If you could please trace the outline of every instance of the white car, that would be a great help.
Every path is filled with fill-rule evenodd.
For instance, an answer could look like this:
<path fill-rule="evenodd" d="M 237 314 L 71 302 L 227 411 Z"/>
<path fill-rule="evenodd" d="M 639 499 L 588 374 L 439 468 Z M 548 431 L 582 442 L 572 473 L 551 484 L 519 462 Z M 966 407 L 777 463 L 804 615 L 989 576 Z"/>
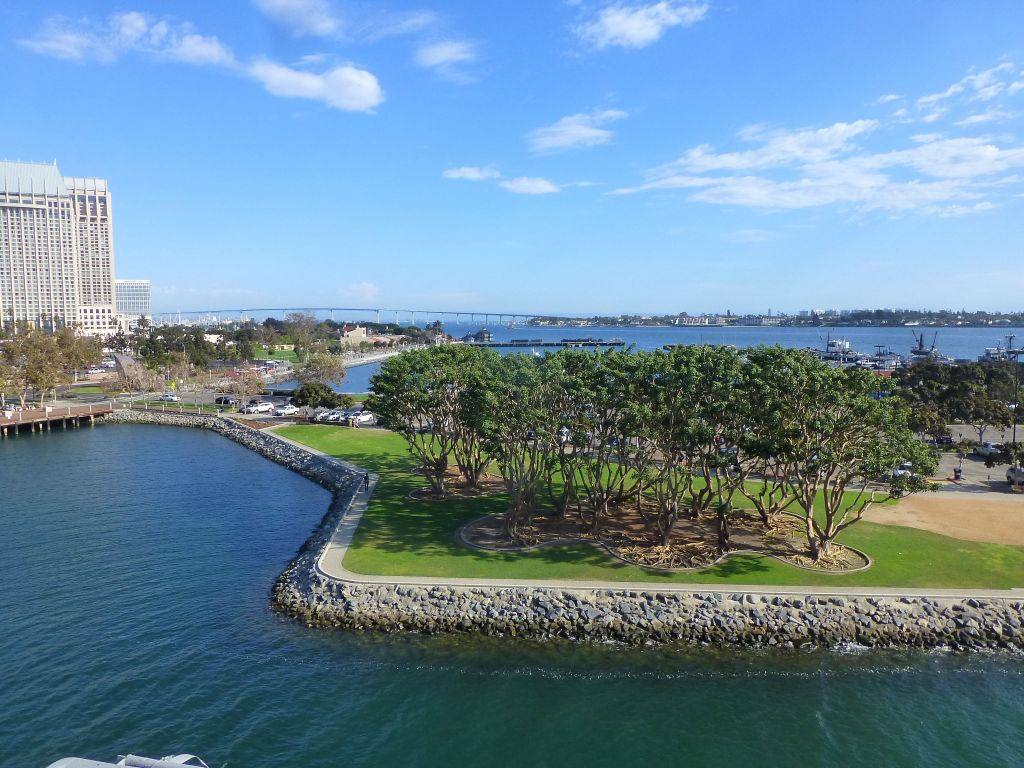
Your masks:
<path fill-rule="evenodd" d="M 1008 468 L 1006 474 L 1006 481 L 1012 486 L 1024 486 L 1024 466 L 1017 465 Z"/>
<path fill-rule="evenodd" d="M 913 478 L 915 475 L 912 462 L 907 461 L 903 463 L 892 471 L 892 478 L 897 479 L 903 477 Z"/>
<path fill-rule="evenodd" d="M 164 392 L 159 396 L 158 400 L 162 402 L 181 402 L 181 397 L 169 392 Z"/>
<path fill-rule="evenodd" d="M 257 403 L 248 405 L 243 411 L 243 413 L 252 414 L 273 413 L 274 407 L 272 403 L 268 402 Z"/>
<path fill-rule="evenodd" d="M 274 416 L 291 416 L 299 412 L 299 408 L 294 405 L 289 404 L 280 406 L 274 410 Z"/>
<path fill-rule="evenodd" d="M 364 426 L 370 426 L 375 424 L 376 418 L 372 412 L 366 411 L 360 411 L 350 417 L 349 422 L 352 427 Z"/>
<path fill-rule="evenodd" d="M 988 442 L 985 442 L 974 448 L 974 454 L 983 458 L 988 458 L 997 456 L 1002 452 L 1002 448 L 1001 444 Z"/>

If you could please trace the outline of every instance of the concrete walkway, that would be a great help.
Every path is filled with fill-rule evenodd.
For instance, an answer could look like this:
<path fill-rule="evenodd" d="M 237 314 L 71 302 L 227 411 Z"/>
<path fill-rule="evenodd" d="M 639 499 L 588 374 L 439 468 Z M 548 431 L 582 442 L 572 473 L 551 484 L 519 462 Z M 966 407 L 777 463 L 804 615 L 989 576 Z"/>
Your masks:
<path fill-rule="evenodd" d="M 366 585 L 411 586 L 425 587 L 444 586 L 499 588 L 529 587 L 578 592 L 633 592 L 749 594 L 764 595 L 869 596 L 896 598 L 903 597 L 1003 599 L 1024 600 L 1024 587 L 1005 590 L 927 588 L 923 589 L 895 588 L 760 585 L 641 582 L 570 580 L 491 579 L 444 577 L 387 576 L 359 574 L 345 567 L 344 559 L 379 478 L 371 472 L 369 489 L 356 494 L 342 517 L 329 542 L 316 561 L 316 569 L 326 577 L 344 582 Z M 292 445 L 336 462 L 362 475 L 364 470 L 267 429 L 266 433 Z"/>

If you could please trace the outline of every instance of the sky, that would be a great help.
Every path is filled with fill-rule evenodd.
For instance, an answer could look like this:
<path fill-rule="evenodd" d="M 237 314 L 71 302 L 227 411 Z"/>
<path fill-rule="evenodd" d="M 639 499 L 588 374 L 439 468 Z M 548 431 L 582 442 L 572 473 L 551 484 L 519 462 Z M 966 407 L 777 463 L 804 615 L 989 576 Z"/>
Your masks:
<path fill-rule="evenodd" d="M 106 177 L 112 189 L 117 276 L 152 279 L 155 312 L 267 307 L 378 307 L 428 310 L 568 314 L 754 312 L 881 307 L 1021 310 L 1024 288 L 1024 2 L 860 1 L 432 0 L 377 3 L 342 0 L 181 0 L 175 2 L 55 0 L 31 3 L 0 0 L 0 159 L 57 162 L 64 175 Z"/>

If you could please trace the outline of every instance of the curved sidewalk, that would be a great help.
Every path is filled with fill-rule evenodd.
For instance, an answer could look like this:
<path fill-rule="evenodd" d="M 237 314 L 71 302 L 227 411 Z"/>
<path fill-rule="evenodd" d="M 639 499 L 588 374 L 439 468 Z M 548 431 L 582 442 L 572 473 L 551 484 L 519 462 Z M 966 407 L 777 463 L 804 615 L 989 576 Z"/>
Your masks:
<path fill-rule="evenodd" d="M 371 472 L 368 490 L 360 490 L 349 503 L 330 539 L 316 561 L 316 569 L 325 577 L 339 581 L 365 585 L 410 586 L 415 587 L 446 586 L 498 588 L 526 587 L 579 592 L 634 592 L 748 594 L 763 595 L 800 595 L 898 598 L 903 597 L 947 599 L 1024 599 L 1024 587 L 1005 590 L 928 588 L 922 589 L 872 587 L 753 585 L 710 583 L 691 583 L 681 584 L 650 582 L 526 579 L 483 579 L 479 578 L 392 576 L 359 574 L 346 568 L 343 561 L 378 481 L 378 476 Z M 361 474 L 366 470 L 278 434 L 268 429 L 267 434 L 344 466 Z"/>

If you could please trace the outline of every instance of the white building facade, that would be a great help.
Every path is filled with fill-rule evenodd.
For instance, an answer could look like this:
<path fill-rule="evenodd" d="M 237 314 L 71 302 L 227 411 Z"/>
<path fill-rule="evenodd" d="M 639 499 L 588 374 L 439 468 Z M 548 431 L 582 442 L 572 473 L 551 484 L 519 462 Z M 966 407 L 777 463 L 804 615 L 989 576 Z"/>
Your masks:
<path fill-rule="evenodd" d="M 105 179 L 62 177 L 56 165 L 0 161 L 0 327 L 7 328 L 14 322 L 49 329 L 75 324 L 87 335 L 110 335 L 120 328 L 116 302 L 111 195 Z"/>

